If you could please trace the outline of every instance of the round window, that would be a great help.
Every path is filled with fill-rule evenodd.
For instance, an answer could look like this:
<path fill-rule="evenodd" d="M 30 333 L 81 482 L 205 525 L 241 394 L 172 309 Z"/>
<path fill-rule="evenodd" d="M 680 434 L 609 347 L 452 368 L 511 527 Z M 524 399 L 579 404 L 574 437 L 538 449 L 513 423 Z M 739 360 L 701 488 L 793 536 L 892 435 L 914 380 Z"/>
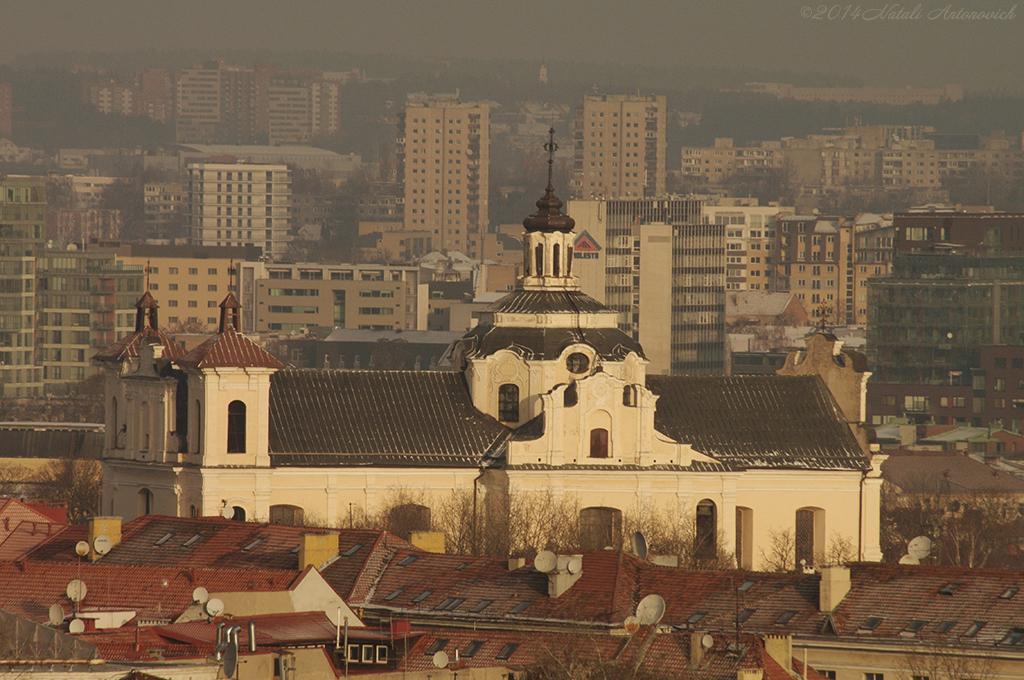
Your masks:
<path fill-rule="evenodd" d="M 578 374 L 584 373 L 588 370 L 590 363 L 589 357 L 585 354 L 577 352 L 569 355 L 566 362 L 567 368 L 571 373 Z"/>

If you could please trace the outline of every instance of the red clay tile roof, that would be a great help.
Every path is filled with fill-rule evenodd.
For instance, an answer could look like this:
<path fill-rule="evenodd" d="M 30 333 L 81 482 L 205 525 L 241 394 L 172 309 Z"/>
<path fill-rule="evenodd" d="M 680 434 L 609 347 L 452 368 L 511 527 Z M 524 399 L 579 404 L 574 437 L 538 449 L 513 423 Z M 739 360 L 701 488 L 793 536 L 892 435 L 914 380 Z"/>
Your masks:
<path fill-rule="evenodd" d="M 955 494 L 975 493 L 996 494 L 1024 494 L 1024 481 L 1008 473 L 997 470 L 988 465 L 961 454 L 952 452 L 923 452 L 892 455 L 881 465 L 883 478 L 901 489 L 904 493 Z"/>
<path fill-rule="evenodd" d="M 283 369 L 284 365 L 272 355 L 257 344 L 232 327 L 228 327 L 223 333 L 217 333 L 176 361 L 179 366 L 202 369 L 224 367 Z"/>
<path fill-rule="evenodd" d="M 66 525 L 57 523 L 28 520 L 23 520 L 15 524 L 11 522 L 12 529 L 0 538 L 0 561 L 8 561 L 18 559 L 46 540 L 60 531 Z"/>
<path fill-rule="evenodd" d="M 870 465 L 852 434 L 843 414 L 823 381 L 818 376 L 661 376 L 647 375 L 647 385 L 659 398 L 655 414 L 655 428 L 678 441 L 691 444 L 697 450 L 722 463 L 751 468 L 866 470 Z"/>
<path fill-rule="evenodd" d="M 137 357 L 140 342 L 143 338 L 156 337 L 164 348 L 163 356 L 168 359 L 176 360 L 186 355 L 183 348 L 161 332 L 148 327 L 140 331 L 133 332 L 111 345 L 100 349 L 92 357 L 93 361 L 102 362 L 119 362 L 129 358 Z"/>

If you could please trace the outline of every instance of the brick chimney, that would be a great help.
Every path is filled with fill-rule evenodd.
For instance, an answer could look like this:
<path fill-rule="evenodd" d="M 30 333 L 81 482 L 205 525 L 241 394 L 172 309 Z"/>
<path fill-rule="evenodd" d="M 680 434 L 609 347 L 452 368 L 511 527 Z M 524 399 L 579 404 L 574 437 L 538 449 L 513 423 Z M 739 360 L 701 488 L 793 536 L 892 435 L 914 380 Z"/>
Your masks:
<path fill-rule="evenodd" d="M 326 533 L 304 533 L 300 535 L 299 558 L 299 570 L 305 570 L 307 566 L 312 566 L 318 570 L 333 558 L 337 557 L 339 552 L 340 536 L 336 533 L 324 532 Z"/>

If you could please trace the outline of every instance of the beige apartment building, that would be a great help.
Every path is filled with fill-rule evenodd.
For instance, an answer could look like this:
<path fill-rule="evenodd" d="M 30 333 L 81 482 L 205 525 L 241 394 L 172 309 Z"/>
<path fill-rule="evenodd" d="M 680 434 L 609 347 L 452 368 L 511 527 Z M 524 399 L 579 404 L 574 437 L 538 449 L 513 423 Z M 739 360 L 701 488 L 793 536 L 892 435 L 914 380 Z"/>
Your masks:
<path fill-rule="evenodd" d="M 145 272 L 149 290 L 160 302 L 160 322 L 163 327 L 187 326 L 196 332 L 216 330 L 219 318 L 218 306 L 228 291 L 233 289 L 238 265 L 246 261 L 258 261 L 262 254 L 261 248 L 253 247 L 125 244 L 117 249 L 118 262 L 124 265 L 140 269 Z"/>
<path fill-rule="evenodd" d="M 854 233 L 854 221 L 834 216 L 789 215 L 777 217 L 776 246 L 777 259 L 774 264 L 776 291 L 793 293 L 803 303 L 809 317 L 817 321 L 825 312 L 831 324 L 852 324 L 855 318 L 853 237 Z"/>
<path fill-rule="evenodd" d="M 426 282 L 417 266 L 400 266 L 373 264 L 268 263 L 260 262 L 241 262 L 239 296 L 242 307 L 243 332 L 298 331 L 311 326 L 371 330 L 426 330 L 429 295 Z"/>
<path fill-rule="evenodd" d="M 667 109 L 665 96 L 611 95 L 586 95 L 575 113 L 575 158 L 573 182 L 573 196 L 579 199 L 607 199 L 655 197 L 665 194 Z"/>
<path fill-rule="evenodd" d="M 739 205 L 737 200 L 724 199 L 717 205 L 704 205 L 704 221 L 709 224 L 725 225 L 726 291 L 748 291 L 775 292 L 774 274 L 777 216 L 792 215 L 796 210 L 792 207 Z"/>
<path fill-rule="evenodd" d="M 274 258 L 284 254 L 289 240 L 289 222 L 291 197 L 290 172 L 287 166 L 282 164 L 208 163 L 194 163 L 187 166 L 186 230 L 190 245 L 213 246 L 245 246 L 252 245 L 262 248 L 265 255 Z"/>
<path fill-rule="evenodd" d="M 435 236 L 435 248 L 462 252 L 476 258 L 481 248 L 481 238 L 488 228 L 489 162 L 489 108 L 487 104 L 461 103 L 454 99 L 409 100 L 400 115 L 398 137 L 399 182 L 404 185 L 404 223 L 406 231 L 431 231 Z"/>
<path fill-rule="evenodd" d="M 166 238 L 171 238 L 173 233 L 181 227 L 184 218 L 185 198 L 185 185 L 179 181 L 168 183 L 145 183 L 144 188 L 144 221 L 148 237 L 161 239 Z"/>

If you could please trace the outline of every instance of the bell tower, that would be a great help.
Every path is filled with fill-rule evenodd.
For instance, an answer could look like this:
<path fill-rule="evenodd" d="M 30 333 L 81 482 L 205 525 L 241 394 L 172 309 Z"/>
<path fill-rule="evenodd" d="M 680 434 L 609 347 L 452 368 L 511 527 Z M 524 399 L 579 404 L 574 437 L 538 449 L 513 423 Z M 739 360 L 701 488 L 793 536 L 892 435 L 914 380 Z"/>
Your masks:
<path fill-rule="evenodd" d="M 523 275 L 520 282 L 520 289 L 527 290 L 567 291 L 579 289 L 579 279 L 572 274 L 573 249 L 575 220 L 561 212 L 562 202 L 554 193 L 552 176 L 553 172 L 553 156 L 558 147 L 554 139 L 554 128 L 549 130 L 549 141 L 543 146 L 548 153 L 548 181 L 545 193 L 536 203 L 538 210 L 523 221 L 525 229 Z"/>

